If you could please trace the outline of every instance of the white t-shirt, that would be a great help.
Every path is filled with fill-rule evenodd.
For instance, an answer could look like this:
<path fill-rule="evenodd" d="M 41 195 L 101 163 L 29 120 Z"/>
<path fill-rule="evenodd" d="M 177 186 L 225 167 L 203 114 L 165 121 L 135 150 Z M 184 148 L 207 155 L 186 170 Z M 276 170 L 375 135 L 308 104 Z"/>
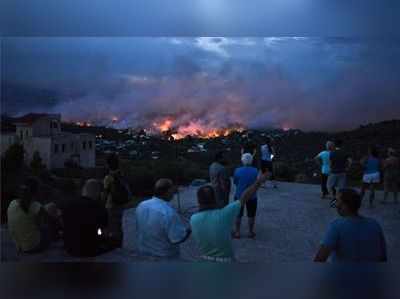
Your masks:
<path fill-rule="evenodd" d="M 272 152 L 270 151 L 270 147 L 266 144 L 265 144 L 261 146 L 261 159 L 264 161 L 272 161 Z"/>
<path fill-rule="evenodd" d="M 330 152 L 328 151 L 323 151 L 319 153 L 318 156 L 322 161 L 321 170 L 322 173 L 327 175 L 328 174 L 330 173 Z"/>
<path fill-rule="evenodd" d="M 165 201 L 156 197 L 154 197 L 139 204 L 136 211 L 137 248 L 140 254 L 163 257 L 174 257 L 179 256 L 179 245 L 172 244 L 180 241 L 187 235 L 187 229 L 175 209 L 174 209 Z"/>

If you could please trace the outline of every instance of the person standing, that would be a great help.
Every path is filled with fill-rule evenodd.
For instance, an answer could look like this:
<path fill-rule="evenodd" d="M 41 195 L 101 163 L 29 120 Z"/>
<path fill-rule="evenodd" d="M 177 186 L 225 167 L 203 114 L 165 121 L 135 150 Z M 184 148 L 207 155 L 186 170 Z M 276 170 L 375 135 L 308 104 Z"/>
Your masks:
<path fill-rule="evenodd" d="M 332 254 L 332 262 L 387 262 L 386 242 L 383 231 L 378 222 L 373 219 L 359 215 L 358 211 L 361 205 L 361 197 L 358 192 L 352 189 L 341 189 L 337 194 L 336 208 L 340 217 L 331 223 L 327 231 L 319 249 L 314 259 L 315 262 L 325 262 Z"/>
<path fill-rule="evenodd" d="M 376 147 L 370 147 L 368 150 L 368 156 L 362 159 L 360 162 L 364 169 L 363 178 L 363 182 L 361 192 L 361 199 L 363 199 L 366 192 L 366 190 L 370 189 L 369 204 L 372 208 L 374 204 L 375 194 L 375 190 L 377 185 L 380 181 L 380 174 L 381 164 L 378 155 L 378 151 Z"/>
<path fill-rule="evenodd" d="M 226 168 L 226 163 L 223 151 L 216 153 L 214 162 L 211 165 L 209 169 L 209 174 L 211 185 L 214 187 L 218 207 L 220 208 L 224 207 L 229 203 L 229 199 L 231 186 L 231 182 L 230 177 Z"/>
<path fill-rule="evenodd" d="M 265 143 L 261 146 L 260 152 L 261 154 L 261 158 L 260 165 L 261 173 L 265 173 L 267 171 L 269 172 L 271 177 L 270 178 L 272 184 L 274 188 L 277 188 L 276 182 L 274 180 L 273 163 L 273 159 L 275 155 L 275 150 L 273 146 L 272 147 L 272 142 L 270 138 L 269 137 L 265 139 Z"/>
<path fill-rule="evenodd" d="M 330 169 L 330 173 L 328 177 L 327 186 L 332 195 L 335 201 L 336 192 L 336 188 L 343 189 L 346 187 L 347 179 L 347 170 L 351 167 L 352 161 L 349 154 L 342 148 L 343 143 L 341 140 L 337 140 L 333 143 L 335 143 L 335 150 L 330 153 L 329 157 Z"/>
<path fill-rule="evenodd" d="M 398 157 L 396 157 L 396 151 L 392 148 L 388 148 L 388 157 L 384 160 L 383 164 L 384 174 L 384 198 L 382 203 L 386 203 L 387 198 L 390 192 L 394 193 L 393 194 L 393 199 L 394 203 L 398 204 L 398 189 L 400 169 L 400 162 Z"/>
<path fill-rule="evenodd" d="M 321 198 L 323 199 L 330 194 L 329 193 L 327 186 L 328 177 L 330 172 L 330 153 L 335 149 L 334 144 L 332 141 L 327 141 L 326 144 L 326 150 L 322 151 L 318 155 L 314 157 L 314 159 L 321 167 Z"/>
<path fill-rule="evenodd" d="M 108 175 L 105 177 L 103 182 L 104 186 L 104 191 L 103 196 L 106 201 L 105 205 L 108 213 L 108 226 L 106 232 L 108 238 L 114 242 L 115 246 L 120 247 L 122 244 L 123 237 L 122 232 L 122 217 L 124 210 L 134 206 L 134 201 L 132 197 L 132 193 L 126 179 L 119 168 L 119 159 L 117 155 L 111 154 L 107 159 L 107 164 L 109 171 Z"/>
<path fill-rule="evenodd" d="M 246 189 L 257 181 L 258 173 L 258 169 L 252 166 L 253 158 L 251 154 L 245 153 L 242 157 L 243 166 L 236 169 L 234 173 L 234 183 L 236 186 L 235 200 L 239 200 Z M 255 238 L 256 235 L 254 231 L 255 221 L 257 206 L 257 195 L 253 194 L 252 198 L 246 202 L 246 208 L 248 220 L 249 236 L 251 238 Z M 244 210 L 244 206 L 242 206 L 239 214 L 236 221 L 236 228 L 234 234 L 233 233 L 234 238 L 240 238 L 240 231 L 241 221 L 243 214 Z M 268 172 L 266 171 L 264 174 Z"/>

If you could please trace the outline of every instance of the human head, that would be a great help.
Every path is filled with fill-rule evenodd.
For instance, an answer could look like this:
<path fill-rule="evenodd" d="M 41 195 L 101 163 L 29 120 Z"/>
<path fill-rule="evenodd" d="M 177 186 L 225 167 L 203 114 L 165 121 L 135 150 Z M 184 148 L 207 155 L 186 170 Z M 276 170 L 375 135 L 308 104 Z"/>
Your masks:
<path fill-rule="evenodd" d="M 101 185 L 99 181 L 94 179 L 90 179 L 85 182 L 85 183 L 82 190 L 82 196 L 90 198 L 95 200 L 100 199 L 101 191 Z"/>
<path fill-rule="evenodd" d="M 207 185 L 200 187 L 197 192 L 197 197 L 200 211 L 205 210 L 211 209 L 215 209 L 217 206 L 215 195 L 215 192 L 212 186 L 208 185 Z"/>
<path fill-rule="evenodd" d="M 107 164 L 108 168 L 112 171 L 115 171 L 119 169 L 119 160 L 118 156 L 114 153 L 112 154 L 110 154 L 107 158 Z"/>
<path fill-rule="evenodd" d="M 387 150 L 388 154 L 388 156 L 395 156 L 396 154 L 396 153 L 395 149 L 392 148 L 388 148 L 388 152 Z"/>
<path fill-rule="evenodd" d="M 371 155 L 376 158 L 378 158 L 379 154 L 378 150 L 376 146 L 370 146 L 368 150 L 370 155 Z"/>
<path fill-rule="evenodd" d="M 265 140 L 265 144 L 269 145 L 270 147 L 272 142 L 272 141 L 270 137 L 266 137 Z"/>
<path fill-rule="evenodd" d="M 21 184 L 18 191 L 18 195 L 20 199 L 21 208 L 27 213 L 28 213 L 31 202 L 34 196 L 37 194 L 39 185 L 38 181 L 34 178 L 33 177 L 29 177 L 24 180 L 24 181 L 22 185 Z"/>
<path fill-rule="evenodd" d="M 253 160 L 253 156 L 249 153 L 244 153 L 241 158 L 242 163 L 244 166 L 248 166 L 252 165 Z"/>
<path fill-rule="evenodd" d="M 337 194 L 336 199 L 337 199 L 336 206 L 339 215 L 344 216 L 353 216 L 358 214 L 358 211 L 361 205 L 361 197 L 359 193 L 355 190 L 350 188 L 346 188 L 344 189 L 340 189 Z"/>
<path fill-rule="evenodd" d="M 176 192 L 177 190 L 175 185 L 174 187 L 173 181 L 169 179 L 163 178 L 160 179 L 156 181 L 154 188 L 154 196 L 168 201 L 172 200 L 173 196 Z"/>
<path fill-rule="evenodd" d="M 326 144 L 326 150 L 330 151 L 334 150 L 335 146 L 334 142 L 331 141 L 327 141 Z"/>

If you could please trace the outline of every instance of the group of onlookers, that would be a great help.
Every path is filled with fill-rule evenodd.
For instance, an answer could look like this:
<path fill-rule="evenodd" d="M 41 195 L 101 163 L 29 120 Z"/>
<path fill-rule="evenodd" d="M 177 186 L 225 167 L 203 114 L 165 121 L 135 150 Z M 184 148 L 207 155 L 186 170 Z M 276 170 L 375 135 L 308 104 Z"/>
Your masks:
<path fill-rule="evenodd" d="M 371 146 L 368 150 L 368 154 L 359 161 L 363 171 L 361 191 L 361 198 L 364 198 L 366 192 L 370 190 L 369 201 L 370 208 L 374 206 L 375 196 L 375 191 L 378 185 L 383 179 L 384 193 L 384 197 L 382 203 L 386 203 L 389 194 L 393 192 L 393 201 L 398 204 L 398 188 L 400 172 L 400 164 L 399 160 L 396 156 L 396 151 L 392 148 L 387 149 L 387 159 L 381 159 L 377 147 Z M 326 142 L 326 150 L 321 152 L 314 158 L 321 166 L 321 198 L 326 198 L 330 193 L 334 200 L 337 188 L 342 189 L 347 186 L 347 173 L 354 162 L 348 152 L 342 148 L 343 143 L 340 139 L 334 142 L 330 141 Z"/>
<path fill-rule="evenodd" d="M 118 156 L 112 154 L 107 161 L 109 171 L 102 184 L 99 180 L 90 179 L 84 184 L 81 195 L 77 198 L 41 205 L 38 200 L 38 182 L 31 177 L 20 187 L 18 198 L 12 201 L 8 209 L 8 227 L 19 251 L 27 253 L 35 253 L 45 250 L 53 240 L 63 239 L 65 251 L 74 256 L 95 256 L 123 246 L 124 234 L 128 229 L 122 225 L 124 217 L 134 217 L 135 225 L 135 246 L 139 254 L 171 259 L 180 258 L 179 246 L 191 235 L 198 247 L 202 260 L 218 262 L 229 262 L 235 260 L 232 239 L 241 237 L 240 230 L 242 216 L 246 208 L 248 218 L 249 238 L 255 238 L 255 221 L 257 209 L 257 190 L 265 184 L 272 176 L 272 159 L 275 152 L 268 138 L 261 148 L 261 172 L 253 166 L 256 148 L 250 146 L 242 149 L 241 161 L 242 165 L 234 170 L 233 183 L 236 187 L 232 202 L 230 203 L 231 177 L 227 169 L 226 160 L 223 152 L 218 152 L 210 168 L 210 184 L 203 185 L 197 191 L 198 211 L 191 216 L 189 225 L 185 223 L 177 211 L 169 203 L 177 192 L 177 187 L 172 180 L 164 178 L 155 183 L 153 197 L 141 202 L 135 209 L 129 184 L 120 170 Z M 316 157 L 322 164 L 322 197 L 326 197 L 330 191 L 336 200 L 335 204 L 340 218 L 331 223 L 314 261 L 326 261 L 330 255 L 334 261 L 386 261 L 386 248 L 384 234 L 379 224 L 374 220 L 362 216 L 358 213 L 366 187 L 376 184 L 380 175 L 381 163 L 375 151 L 371 149 L 368 157 L 362 160 L 364 167 L 364 186 L 361 193 L 346 187 L 346 174 L 352 162 L 340 141 L 327 143 L 327 149 Z M 397 181 L 399 161 L 395 156 L 394 150 L 390 149 L 388 158 L 382 163 L 385 170 L 385 200 L 389 191 L 394 192 L 397 201 Z M 123 213 L 131 210 L 135 213 Z M 372 192 L 371 203 L 374 197 Z"/>

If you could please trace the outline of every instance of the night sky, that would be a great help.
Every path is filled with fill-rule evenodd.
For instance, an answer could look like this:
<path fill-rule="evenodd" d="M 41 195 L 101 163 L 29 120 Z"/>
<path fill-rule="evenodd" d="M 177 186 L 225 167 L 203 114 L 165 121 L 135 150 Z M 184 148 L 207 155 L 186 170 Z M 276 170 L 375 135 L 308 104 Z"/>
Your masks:
<path fill-rule="evenodd" d="M 315 37 L 307 35 L 297 35 L 258 37 L 240 34 L 242 37 L 175 37 L 171 36 L 135 37 L 7 37 L 2 39 L 1 53 L 2 57 L 2 111 L 12 115 L 21 114 L 33 111 L 62 113 L 64 119 L 74 121 L 90 121 L 106 125 L 113 117 L 117 117 L 119 126 L 147 126 L 157 119 L 170 116 L 181 125 L 191 121 L 223 127 L 237 122 L 251 128 L 277 127 L 332 131 L 353 128 L 366 123 L 400 118 L 400 40 L 397 36 L 331 37 Z M 192 32 L 205 32 L 198 29 L 201 13 L 213 24 L 213 20 L 219 23 L 221 28 L 233 21 L 240 7 L 234 5 L 228 10 L 223 10 L 223 1 L 215 1 L 202 5 L 198 5 L 192 16 Z M 290 16 L 284 6 L 276 4 L 286 2 L 269 1 L 274 3 L 274 14 L 269 10 L 269 23 L 280 15 Z M 336 22 L 339 31 L 348 26 L 350 32 L 360 24 L 358 19 L 345 18 Z M 186 23 L 177 15 L 169 32 L 180 32 L 173 27 L 185 28 Z M 310 2 L 305 0 L 287 0 L 295 7 L 308 8 Z M 26 18 L 28 23 L 37 18 L 34 8 Z M 151 21 L 139 18 L 139 27 L 143 28 Z M 311 13 L 324 16 L 325 10 L 315 8 Z M 304 11 L 299 8 L 293 17 L 305 17 Z M 248 28 L 249 24 L 238 18 L 241 28 Z M 253 18 L 257 20 L 260 16 L 257 11 L 253 6 Z M 146 27 L 163 33 L 164 27 Z M 383 15 L 388 19 L 392 14 L 388 8 Z M 99 16 L 106 11 L 99 5 Z M 374 9 L 366 5 L 364 12 Z M 156 23 L 165 20 L 160 16 Z M 223 32 L 210 30 L 204 33 Z M 182 10 L 189 9 L 182 3 Z M 70 7 L 66 4 L 66 15 Z M 127 16 L 121 12 L 122 20 Z M 258 32 L 255 27 L 250 32 Z"/>

